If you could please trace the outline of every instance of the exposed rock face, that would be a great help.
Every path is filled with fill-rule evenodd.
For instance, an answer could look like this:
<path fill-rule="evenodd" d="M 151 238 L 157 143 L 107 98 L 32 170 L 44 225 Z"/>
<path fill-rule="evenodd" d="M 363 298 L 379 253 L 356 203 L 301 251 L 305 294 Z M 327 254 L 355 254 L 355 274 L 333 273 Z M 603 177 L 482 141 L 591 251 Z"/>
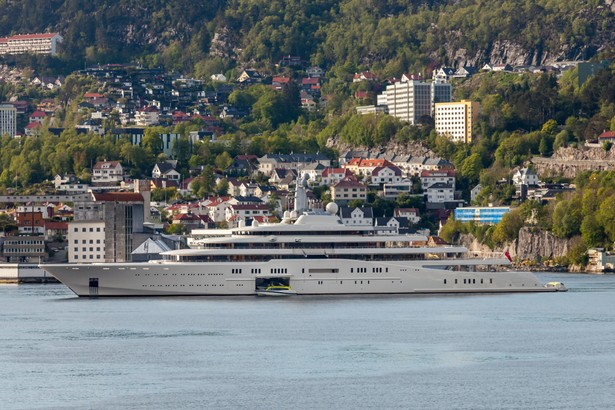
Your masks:
<path fill-rule="evenodd" d="M 518 239 L 509 244 L 505 244 L 501 249 L 496 249 L 496 251 L 501 251 L 508 250 L 512 258 L 522 261 L 526 260 L 533 261 L 539 261 L 548 259 L 552 259 L 566 255 L 568 251 L 569 242 L 567 240 L 556 238 L 551 232 L 538 230 L 529 227 L 525 227 L 520 230 Z M 485 245 L 481 243 L 470 234 L 460 236 L 459 243 L 467 248 L 471 251 L 480 252 L 492 252 L 492 250 Z"/>
<path fill-rule="evenodd" d="M 355 146 L 340 141 L 339 138 L 332 138 L 327 141 L 326 147 L 334 149 L 339 153 L 342 154 L 349 151 L 365 151 L 372 159 L 379 155 L 405 155 L 429 157 L 438 157 L 435 153 L 417 142 L 410 142 L 406 144 L 401 144 L 391 141 L 385 146 L 381 146 L 370 148 L 369 147 Z"/>
<path fill-rule="evenodd" d="M 552 259 L 566 255 L 568 251 L 568 241 L 564 239 L 560 239 L 554 236 L 551 232 L 538 230 L 532 230 L 532 228 L 524 227 L 519 232 L 519 237 L 510 246 L 509 251 L 512 257 L 521 260 L 533 260 Z"/>
<path fill-rule="evenodd" d="M 539 176 L 562 176 L 566 178 L 575 178 L 578 172 L 582 171 L 591 170 L 597 171 L 613 169 L 615 166 L 615 150 L 613 149 L 606 151 L 601 147 L 584 147 L 582 148 L 560 148 L 551 158 L 537 157 L 533 157 L 531 161 L 535 170 Z"/>

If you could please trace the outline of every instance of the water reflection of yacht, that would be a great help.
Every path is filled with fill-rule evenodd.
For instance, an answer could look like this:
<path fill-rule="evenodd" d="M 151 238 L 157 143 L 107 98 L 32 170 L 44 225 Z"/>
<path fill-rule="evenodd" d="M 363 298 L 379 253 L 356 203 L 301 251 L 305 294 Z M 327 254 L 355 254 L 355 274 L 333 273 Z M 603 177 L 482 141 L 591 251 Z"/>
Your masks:
<path fill-rule="evenodd" d="M 426 237 L 419 235 L 401 235 L 382 227 L 345 226 L 336 214 L 338 210 L 336 203 L 329 203 L 325 212 L 311 212 L 303 211 L 286 213 L 282 223 L 244 226 L 226 230 L 200 230 L 191 240 L 191 249 L 175 250 L 162 253 L 163 260 L 140 263 L 51 264 L 41 266 L 80 296 L 193 295 L 257 295 L 276 285 L 298 295 L 385 294 L 536 292 L 564 290 L 554 286 L 544 287 L 531 272 L 495 271 L 494 267 L 511 264 L 503 255 L 471 255 L 465 247 L 444 245 L 426 246 Z M 300 185 L 296 192 L 295 209 L 304 210 L 306 202 L 304 188 Z"/>

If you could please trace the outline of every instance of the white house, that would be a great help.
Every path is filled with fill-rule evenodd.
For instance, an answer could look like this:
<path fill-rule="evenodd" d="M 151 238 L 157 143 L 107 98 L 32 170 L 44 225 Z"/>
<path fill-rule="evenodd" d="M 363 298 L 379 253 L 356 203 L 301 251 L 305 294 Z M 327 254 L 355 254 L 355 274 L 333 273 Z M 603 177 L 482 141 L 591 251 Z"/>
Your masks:
<path fill-rule="evenodd" d="M 92 183 L 95 185 L 116 185 L 123 180 L 123 170 L 122 166 L 119 161 L 98 161 L 93 168 L 92 177 Z"/>
<path fill-rule="evenodd" d="M 520 168 L 513 176 L 513 183 L 517 186 L 522 185 L 533 186 L 538 185 L 539 181 L 537 174 L 533 170 L 529 168 Z"/>
<path fill-rule="evenodd" d="M 402 173 L 401 169 L 393 165 L 389 165 L 385 166 L 379 167 L 374 168 L 371 174 L 371 185 L 390 184 L 395 184 L 401 182 L 402 178 Z"/>
<path fill-rule="evenodd" d="M 344 225 L 357 226 L 373 226 L 373 209 L 370 207 L 358 207 L 354 208 L 343 206 L 340 209 L 340 217 Z"/>
<path fill-rule="evenodd" d="M 454 199 L 454 186 L 442 182 L 438 182 L 433 184 L 425 189 L 426 194 L 428 203 L 437 203 L 452 202 Z"/>
<path fill-rule="evenodd" d="M 173 180 L 178 181 L 181 179 L 181 175 L 175 168 L 172 163 L 168 162 L 164 162 L 160 163 L 156 163 L 152 171 L 152 178 L 159 178 Z"/>

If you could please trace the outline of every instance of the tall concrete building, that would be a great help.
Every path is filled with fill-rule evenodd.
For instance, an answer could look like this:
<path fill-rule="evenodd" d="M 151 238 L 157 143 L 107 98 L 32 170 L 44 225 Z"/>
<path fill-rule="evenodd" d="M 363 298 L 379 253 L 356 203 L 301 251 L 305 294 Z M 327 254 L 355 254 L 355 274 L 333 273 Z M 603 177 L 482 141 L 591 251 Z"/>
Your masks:
<path fill-rule="evenodd" d="M 456 102 L 436 103 L 434 116 L 435 124 L 435 129 L 438 134 L 446 136 L 452 141 L 458 143 L 471 143 L 473 138 L 472 131 L 473 127 L 478 121 L 480 113 L 480 103 L 466 100 L 460 102 Z"/>
<path fill-rule="evenodd" d="M 384 105 L 388 107 L 388 114 L 414 125 L 419 123 L 421 117 L 426 116 L 433 116 L 433 107 L 435 102 L 442 102 L 451 101 L 452 89 L 450 84 L 446 83 L 428 83 L 421 81 L 411 80 L 396 83 L 389 85 L 383 93 L 378 96 L 378 105 Z"/>
<path fill-rule="evenodd" d="M 92 201 L 75 202 L 74 213 L 74 221 L 69 224 L 68 232 L 69 252 L 69 262 L 130 262 L 133 249 L 133 240 L 136 234 L 143 232 L 144 218 L 144 198 L 140 193 L 126 192 L 111 192 L 109 193 L 92 193 Z"/>
<path fill-rule="evenodd" d="M 7 134 L 11 137 L 14 137 L 16 134 L 17 111 L 14 105 L 9 103 L 0 103 L 0 137 Z"/>

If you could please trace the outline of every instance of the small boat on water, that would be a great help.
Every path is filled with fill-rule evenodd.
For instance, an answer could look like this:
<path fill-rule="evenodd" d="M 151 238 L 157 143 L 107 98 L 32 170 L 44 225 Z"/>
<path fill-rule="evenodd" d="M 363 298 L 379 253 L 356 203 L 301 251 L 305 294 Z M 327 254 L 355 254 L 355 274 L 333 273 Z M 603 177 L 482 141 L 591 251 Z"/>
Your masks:
<path fill-rule="evenodd" d="M 554 282 L 549 282 L 544 285 L 544 287 L 548 289 L 552 289 L 556 291 L 566 291 L 568 290 L 565 285 L 561 282 L 560 282 L 552 281 Z"/>
<path fill-rule="evenodd" d="M 272 285 L 260 290 L 256 290 L 256 296 L 287 296 L 296 295 L 296 291 L 293 290 L 290 286 L 278 285 Z"/>

